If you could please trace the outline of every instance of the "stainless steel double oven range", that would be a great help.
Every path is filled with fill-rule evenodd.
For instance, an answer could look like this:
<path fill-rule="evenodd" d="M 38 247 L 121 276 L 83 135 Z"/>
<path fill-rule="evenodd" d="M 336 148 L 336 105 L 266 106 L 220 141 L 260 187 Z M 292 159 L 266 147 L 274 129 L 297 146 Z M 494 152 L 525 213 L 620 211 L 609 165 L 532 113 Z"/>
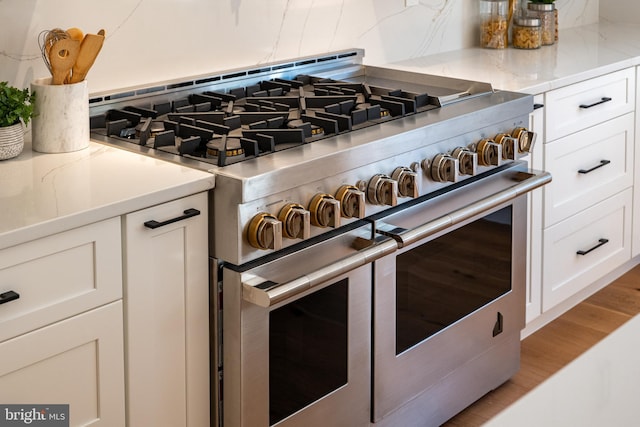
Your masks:
<path fill-rule="evenodd" d="M 533 106 L 532 96 L 494 90 L 487 84 L 362 65 L 363 50 L 354 49 L 164 84 L 92 99 L 92 134 L 95 139 L 216 173 L 216 186 L 210 197 L 212 424 L 226 426 L 437 426 L 513 375 L 519 367 L 520 331 L 524 325 L 527 193 L 551 180 L 548 173 L 529 170 L 525 159 L 536 137 L 526 129 Z"/>

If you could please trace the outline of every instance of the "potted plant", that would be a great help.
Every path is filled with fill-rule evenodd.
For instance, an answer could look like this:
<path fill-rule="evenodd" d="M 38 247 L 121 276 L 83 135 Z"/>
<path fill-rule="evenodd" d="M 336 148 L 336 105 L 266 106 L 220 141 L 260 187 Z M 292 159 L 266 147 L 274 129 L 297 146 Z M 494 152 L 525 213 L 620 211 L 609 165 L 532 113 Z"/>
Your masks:
<path fill-rule="evenodd" d="M 29 89 L 19 89 L 8 84 L 8 82 L 0 82 L 0 160 L 16 157 L 22 151 L 24 144 L 24 133 L 23 126 L 27 125 L 33 116 L 34 108 L 35 94 L 29 92 Z"/>

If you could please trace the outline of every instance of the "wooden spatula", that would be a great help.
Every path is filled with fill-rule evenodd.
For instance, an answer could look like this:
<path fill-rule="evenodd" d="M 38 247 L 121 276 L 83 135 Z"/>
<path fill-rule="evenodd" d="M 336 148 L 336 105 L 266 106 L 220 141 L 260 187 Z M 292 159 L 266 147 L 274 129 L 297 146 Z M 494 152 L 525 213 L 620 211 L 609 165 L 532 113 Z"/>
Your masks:
<path fill-rule="evenodd" d="M 79 41 L 66 38 L 68 39 L 61 39 L 52 44 L 51 48 L 48 52 L 52 75 L 52 84 L 57 85 L 63 84 L 65 79 L 76 62 L 79 55 L 80 45 Z"/>
<path fill-rule="evenodd" d="M 104 30 L 102 30 L 97 34 L 86 34 L 81 42 L 78 56 L 72 69 L 72 74 L 69 83 L 76 83 L 84 80 L 90 68 L 93 64 L 102 47 L 104 40 Z"/>

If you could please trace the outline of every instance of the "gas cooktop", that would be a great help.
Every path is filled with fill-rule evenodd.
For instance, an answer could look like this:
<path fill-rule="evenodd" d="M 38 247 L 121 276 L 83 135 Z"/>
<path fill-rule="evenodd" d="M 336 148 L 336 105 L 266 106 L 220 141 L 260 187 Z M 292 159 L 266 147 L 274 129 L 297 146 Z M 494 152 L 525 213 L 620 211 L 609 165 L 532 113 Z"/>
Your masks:
<path fill-rule="evenodd" d="M 454 102 L 493 92 L 490 84 L 409 73 L 362 65 L 363 50 L 343 51 L 320 57 L 304 58 L 295 61 L 270 64 L 254 69 L 238 70 L 94 96 L 90 101 L 91 109 L 90 125 L 92 137 L 124 148 L 207 169 L 221 167 L 266 155 L 407 116 L 424 113 Z"/>

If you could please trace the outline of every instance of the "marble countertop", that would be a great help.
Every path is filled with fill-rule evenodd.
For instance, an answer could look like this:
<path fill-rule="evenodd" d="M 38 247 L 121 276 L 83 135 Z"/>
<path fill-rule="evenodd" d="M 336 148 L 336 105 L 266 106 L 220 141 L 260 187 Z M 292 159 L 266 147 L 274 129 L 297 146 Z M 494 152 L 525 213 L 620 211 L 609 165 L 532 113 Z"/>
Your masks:
<path fill-rule="evenodd" d="M 210 189 L 214 186 L 215 180 L 212 174 L 91 142 L 88 148 L 74 152 L 59 154 L 45 154 L 32 151 L 28 135 L 23 152 L 16 158 L 0 161 L 0 249 L 65 230 L 123 214 Z"/>
<path fill-rule="evenodd" d="M 555 374 L 486 423 L 485 427 L 505 427 L 574 426 L 589 427 L 638 425 L 637 397 L 640 392 L 640 366 L 638 359 L 640 328 L 640 315 L 637 315 Z"/>
<path fill-rule="evenodd" d="M 494 89 L 523 92 L 531 94 L 536 94 L 632 66 L 640 64 L 640 26 L 629 24 L 617 24 L 606 22 L 601 22 L 596 24 L 561 30 L 556 44 L 535 50 L 521 50 L 512 48 L 496 50 L 492 49 L 472 48 L 454 51 L 386 64 L 385 66 L 406 70 L 491 83 Z"/>

